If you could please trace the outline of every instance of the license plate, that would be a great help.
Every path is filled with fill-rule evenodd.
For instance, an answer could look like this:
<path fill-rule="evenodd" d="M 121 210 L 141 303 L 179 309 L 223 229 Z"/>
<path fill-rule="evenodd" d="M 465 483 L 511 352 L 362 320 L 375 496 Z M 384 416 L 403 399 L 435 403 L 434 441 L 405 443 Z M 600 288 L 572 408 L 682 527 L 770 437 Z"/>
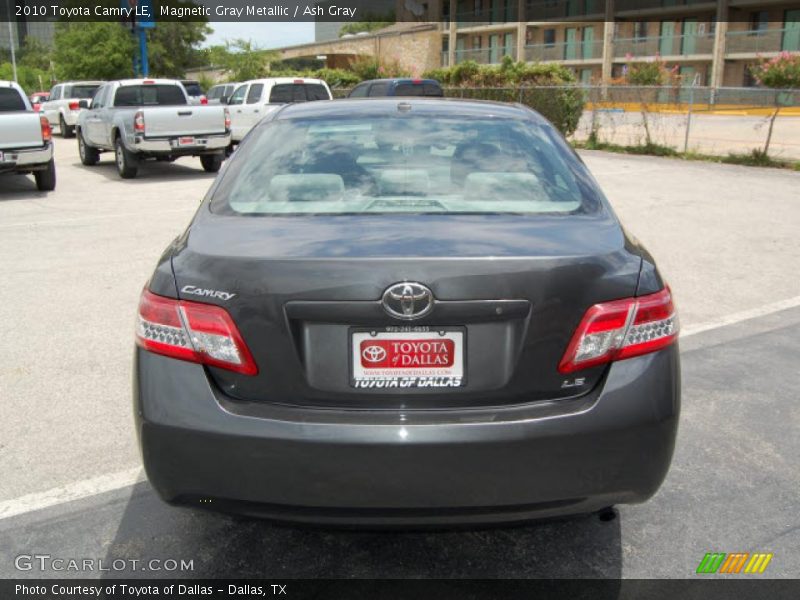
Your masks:
<path fill-rule="evenodd" d="M 179 137 L 177 143 L 178 146 L 191 146 L 195 145 L 196 142 L 194 137 Z"/>
<path fill-rule="evenodd" d="M 424 330 L 404 331 L 370 330 L 354 330 L 351 335 L 351 386 L 361 389 L 401 389 L 462 387 L 466 382 L 464 365 L 465 347 L 465 334 L 463 329 L 439 329 L 432 327 Z"/>

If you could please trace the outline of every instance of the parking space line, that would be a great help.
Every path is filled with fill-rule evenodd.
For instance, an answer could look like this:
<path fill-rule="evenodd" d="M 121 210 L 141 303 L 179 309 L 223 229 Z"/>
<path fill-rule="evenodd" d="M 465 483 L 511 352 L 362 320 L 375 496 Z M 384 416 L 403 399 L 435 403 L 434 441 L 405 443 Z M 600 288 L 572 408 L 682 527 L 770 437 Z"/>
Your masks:
<path fill-rule="evenodd" d="M 681 332 L 680 337 L 685 338 L 696 334 L 753 319 L 800 306 L 800 296 L 796 296 L 791 298 L 731 314 L 718 319 L 698 324 L 684 328 Z"/>
<path fill-rule="evenodd" d="M 144 473 L 140 466 L 132 469 L 104 475 L 70 484 L 42 492 L 30 494 L 13 499 L 0 502 L 0 520 L 2 520 L 84 498 L 127 487 L 145 479 Z M 685 328 L 680 334 L 683 338 L 800 306 L 800 295 L 791 298 L 731 314 L 716 320 L 710 321 Z"/>
<path fill-rule="evenodd" d="M 132 469 L 104 475 L 62 486 L 42 492 L 29 494 L 13 499 L 0 502 L 0 520 L 43 509 L 80 499 L 123 488 L 144 480 L 144 474 L 141 466 Z"/>

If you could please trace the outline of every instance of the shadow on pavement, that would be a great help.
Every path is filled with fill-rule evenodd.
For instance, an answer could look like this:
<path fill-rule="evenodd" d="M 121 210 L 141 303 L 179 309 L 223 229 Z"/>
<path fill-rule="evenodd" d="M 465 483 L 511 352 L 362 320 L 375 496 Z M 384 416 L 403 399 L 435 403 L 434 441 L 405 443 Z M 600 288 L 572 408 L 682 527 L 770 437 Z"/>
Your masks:
<path fill-rule="evenodd" d="M 534 523 L 524 526 L 475 530 L 414 532 L 384 532 L 301 528 L 264 521 L 245 519 L 168 506 L 159 500 L 146 481 L 133 488 L 105 560 L 162 558 L 193 560 L 194 571 L 181 573 L 113 573 L 114 577 L 159 576 L 225 578 L 479 578 L 620 578 L 622 557 L 620 517 L 603 522 L 596 514 Z"/>
<path fill-rule="evenodd" d="M 153 160 L 147 160 L 140 163 L 139 170 L 135 179 L 124 179 L 119 176 L 112 153 L 101 155 L 101 160 L 95 166 L 87 167 L 78 162 L 72 164 L 77 168 L 87 169 L 91 172 L 96 172 L 111 181 L 124 185 L 133 185 L 141 181 L 161 181 L 165 182 L 195 179 L 205 179 L 212 180 L 216 177 L 216 173 L 207 173 L 202 168 L 199 158 L 187 158 L 179 159 L 183 162 L 161 162 Z"/>
<path fill-rule="evenodd" d="M 37 190 L 36 184 L 32 175 L 28 175 L 0 173 L 0 202 L 11 200 L 20 200 L 41 199 L 45 198 L 50 194 L 57 194 L 58 186 L 54 192 L 41 192 Z"/>

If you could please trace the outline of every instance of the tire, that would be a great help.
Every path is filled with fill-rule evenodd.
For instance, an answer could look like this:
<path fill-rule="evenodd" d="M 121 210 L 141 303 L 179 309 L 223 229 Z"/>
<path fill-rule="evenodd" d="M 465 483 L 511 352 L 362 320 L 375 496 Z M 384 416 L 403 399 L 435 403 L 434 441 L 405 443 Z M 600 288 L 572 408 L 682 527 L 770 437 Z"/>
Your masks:
<path fill-rule="evenodd" d="M 62 114 L 59 118 L 59 125 L 60 133 L 61 137 L 65 139 L 72 138 L 74 135 L 74 127 L 67 126 L 64 119 Z"/>
<path fill-rule="evenodd" d="M 203 169 L 207 172 L 211 173 L 215 173 L 219 171 L 221 167 L 223 160 L 223 155 L 219 154 L 215 154 L 211 155 L 201 155 L 200 158 Z"/>
<path fill-rule="evenodd" d="M 135 154 L 131 153 L 126 149 L 120 135 L 115 140 L 115 155 L 117 167 L 120 176 L 124 179 L 130 179 L 135 178 L 138 172 L 139 161 Z"/>
<path fill-rule="evenodd" d="M 99 151 L 86 143 L 80 130 L 77 130 L 76 134 L 78 139 L 78 146 L 80 158 L 83 165 L 90 166 L 96 165 L 99 160 Z"/>
<path fill-rule="evenodd" d="M 56 186 L 56 169 L 54 159 L 51 158 L 46 169 L 33 172 L 37 188 L 40 191 L 53 191 Z"/>

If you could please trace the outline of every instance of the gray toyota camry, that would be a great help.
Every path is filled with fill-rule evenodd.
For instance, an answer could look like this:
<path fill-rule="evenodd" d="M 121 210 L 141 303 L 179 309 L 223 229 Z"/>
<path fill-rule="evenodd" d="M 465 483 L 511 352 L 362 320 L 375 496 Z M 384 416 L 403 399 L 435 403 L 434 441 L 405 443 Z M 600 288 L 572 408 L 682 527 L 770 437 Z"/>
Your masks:
<path fill-rule="evenodd" d="M 251 131 L 216 179 L 187 230 L 168 247 L 142 293 L 137 320 L 134 385 L 137 430 L 147 477 L 162 498 L 170 503 L 295 521 L 389 526 L 436 525 L 506 522 L 601 510 L 614 504 L 642 502 L 655 493 L 669 469 L 678 422 L 680 395 L 677 317 L 669 289 L 646 250 L 625 232 L 586 166 L 545 119 L 521 105 L 397 98 L 293 104 L 274 112 Z"/>

